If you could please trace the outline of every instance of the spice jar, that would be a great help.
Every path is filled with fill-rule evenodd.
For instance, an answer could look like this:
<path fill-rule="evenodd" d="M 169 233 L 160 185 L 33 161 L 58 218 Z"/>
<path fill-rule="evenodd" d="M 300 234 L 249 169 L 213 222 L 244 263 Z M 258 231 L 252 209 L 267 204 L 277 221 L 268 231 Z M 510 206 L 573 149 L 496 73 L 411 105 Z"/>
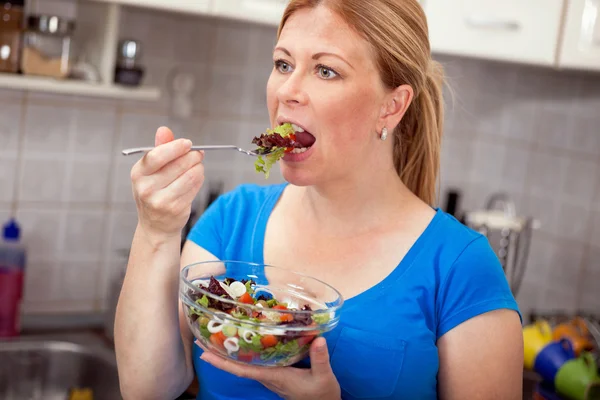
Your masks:
<path fill-rule="evenodd" d="M 24 0 L 16 0 L 4 1 L 0 0 L 0 72 L 18 72 L 19 66 L 20 49 L 23 27 L 23 14 Z"/>
<path fill-rule="evenodd" d="M 72 35 L 75 28 L 75 22 L 57 16 L 45 15 L 32 15 L 27 20 L 27 25 L 24 37 L 21 64 L 21 68 L 24 74 L 44 76 L 62 79 L 69 75 L 74 58 L 72 52 Z"/>

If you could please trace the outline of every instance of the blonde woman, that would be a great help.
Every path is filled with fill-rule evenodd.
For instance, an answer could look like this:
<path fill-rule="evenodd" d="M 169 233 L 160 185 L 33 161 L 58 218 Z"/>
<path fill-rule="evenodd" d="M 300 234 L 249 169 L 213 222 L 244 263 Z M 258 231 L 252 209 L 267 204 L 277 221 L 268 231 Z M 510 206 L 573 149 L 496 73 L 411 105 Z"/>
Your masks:
<path fill-rule="evenodd" d="M 425 16 L 417 0 L 291 0 L 283 17 L 273 55 L 274 66 L 266 90 L 272 127 L 290 121 L 306 131 L 296 137 L 307 150 L 299 154 L 289 154 L 279 163 L 286 184 L 266 186 L 244 185 L 218 199 L 193 227 L 180 258 L 179 237 L 190 211 L 190 204 L 203 182 L 202 153 L 190 152 L 190 141 L 174 139 L 170 130 L 161 127 L 156 134 L 156 149 L 144 156 L 131 171 L 139 218 L 116 319 L 116 344 L 122 392 L 126 399 L 174 399 L 198 376 L 201 399 L 283 399 L 304 400 L 367 399 L 521 399 L 523 353 L 520 314 L 500 266 L 486 239 L 434 207 L 443 119 L 441 67 L 431 59 Z M 239 260 L 283 266 L 314 276 L 336 287 L 346 299 L 339 327 L 312 343 L 309 360 L 291 367 L 273 369 L 239 365 L 202 351 L 195 343 L 177 303 L 178 267 L 197 261 L 218 259 Z"/>

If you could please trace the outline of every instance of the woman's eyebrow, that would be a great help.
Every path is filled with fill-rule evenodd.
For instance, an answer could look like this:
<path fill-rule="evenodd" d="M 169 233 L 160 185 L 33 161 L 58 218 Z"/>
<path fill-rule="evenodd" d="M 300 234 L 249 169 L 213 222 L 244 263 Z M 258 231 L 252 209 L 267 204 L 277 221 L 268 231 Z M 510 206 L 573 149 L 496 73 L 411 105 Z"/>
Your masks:
<path fill-rule="evenodd" d="M 354 68 L 348 61 L 338 54 L 330 52 L 321 52 L 314 54 L 312 57 L 313 60 L 317 60 L 322 57 L 325 56 L 330 56 L 335 57 L 339 59 L 349 66 L 350 68 L 354 69 Z M 290 51 L 283 47 L 279 46 L 274 49 L 274 51 L 280 50 L 278 51 L 281 51 L 290 57 L 292 57 Z"/>

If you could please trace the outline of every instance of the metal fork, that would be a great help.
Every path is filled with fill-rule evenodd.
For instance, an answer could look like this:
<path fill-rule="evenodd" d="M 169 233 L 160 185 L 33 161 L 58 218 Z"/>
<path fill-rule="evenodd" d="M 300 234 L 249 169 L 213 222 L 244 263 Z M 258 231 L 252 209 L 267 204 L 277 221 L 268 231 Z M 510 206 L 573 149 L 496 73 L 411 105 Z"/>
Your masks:
<path fill-rule="evenodd" d="M 192 146 L 190 150 L 235 150 L 250 156 L 263 156 L 268 154 L 271 152 L 259 153 L 255 151 L 243 149 L 234 145 L 205 145 L 203 146 Z M 146 152 L 155 148 L 153 147 L 140 147 L 136 148 L 133 148 L 121 150 L 123 155 L 129 155 Z"/>

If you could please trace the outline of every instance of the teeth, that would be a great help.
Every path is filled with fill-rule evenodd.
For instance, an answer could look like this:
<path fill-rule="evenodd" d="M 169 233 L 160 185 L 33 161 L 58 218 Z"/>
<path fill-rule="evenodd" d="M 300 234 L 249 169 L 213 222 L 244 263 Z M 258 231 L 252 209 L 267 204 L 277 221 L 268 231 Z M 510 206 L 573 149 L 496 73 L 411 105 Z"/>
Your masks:
<path fill-rule="evenodd" d="M 304 132 L 304 129 L 300 127 L 295 124 L 292 124 L 292 126 L 294 130 L 294 131 L 299 132 Z"/>
<path fill-rule="evenodd" d="M 302 153 L 308 150 L 308 148 L 294 148 L 291 153 L 298 154 Z"/>

